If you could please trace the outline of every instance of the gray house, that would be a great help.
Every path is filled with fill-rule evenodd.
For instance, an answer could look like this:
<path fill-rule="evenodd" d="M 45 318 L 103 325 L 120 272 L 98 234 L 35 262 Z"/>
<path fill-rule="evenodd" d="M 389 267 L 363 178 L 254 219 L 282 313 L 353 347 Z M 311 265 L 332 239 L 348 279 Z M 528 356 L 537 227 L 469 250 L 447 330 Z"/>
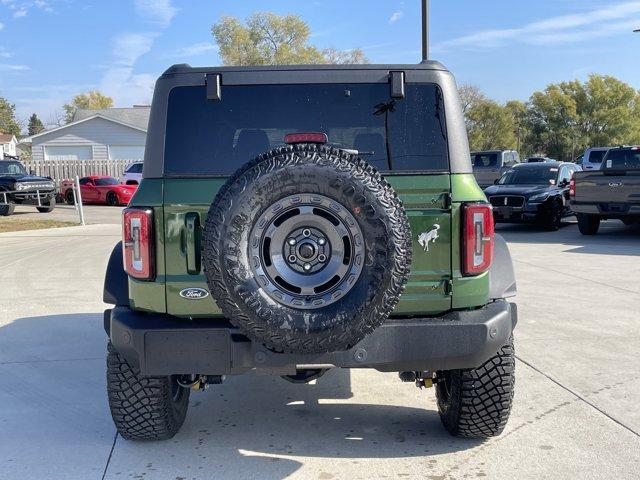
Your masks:
<path fill-rule="evenodd" d="M 98 110 L 78 110 L 72 122 L 66 125 L 46 131 L 28 138 L 32 145 L 32 157 L 34 161 L 83 160 L 115 160 L 142 161 L 144 152 L 150 110 L 149 106 L 136 106 L 131 108 L 113 108 Z"/>

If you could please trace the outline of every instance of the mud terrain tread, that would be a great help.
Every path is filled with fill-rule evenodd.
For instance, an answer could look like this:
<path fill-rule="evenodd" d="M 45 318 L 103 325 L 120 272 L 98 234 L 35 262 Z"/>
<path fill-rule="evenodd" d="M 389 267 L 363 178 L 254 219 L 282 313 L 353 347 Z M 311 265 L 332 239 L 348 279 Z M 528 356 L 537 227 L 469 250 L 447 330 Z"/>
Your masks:
<path fill-rule="evenodd" d="M 172 438 L 178 431 L 182 425 L 186 416 L 190 391 L 185 388 L 177 403 L 172 399 L 170 377 L 153 377 L 143 378 L 139 376 L 138 370 L 132 367 L 109 343 L 107 361 L 107 386 L 109 405 L 113 420 L 120 435 L 126 439 L 133 440 L 162 440 Z"/>
<path fill-rule="evenodd" d="M 451 371 L 451 392 L 450 396 L 443 394 L 442 385 L 438 383 L 436 391 L 439 412 L 444 425 L 450 433 L 456 436 L 468 438 L 486 438 L 499 435 L 504 429 L 508 420 L 513 400 L 515 383 L 515 355 L 512 339 L 509 344 L 503 346 L 499 352 L 477 369 Z"/>
<path fill-rule="evenodd" d="M 375 168 L 356 156 L 341 150 L 319 145 L 302 144 L 277 148 L 250 161 L 236 172 L 219 191 L 210 209 L 204 226 L 202 250 L 203 263 L 212 296 L 227 318 L 240 327 L 249 337 L 279 351 L 296 353 L 325 352 L 351 348 L 354 336 L 362 337 L 376 328 L 389 316 L 396 306 L 408 280 L 411 265 L 412 245 L 410 226 L 401 201 L 391 186 Z M 239 307 L 226 286 L 223 276 L 224 269 L 222 252 L 218 250 L 223 234 L 221 227 L 234 201 L 235 190 L 274 170 L 309 162 L 321 165 L 328 165 L 355 178 L 370 193 L 376 196 L 389 214 L 390 223 L 387 234 L 390 238 L 385 239 L 385 245 L 394 244 L 392 269 L 378 271 L 380 283 L 387 284 L 384 294 L 376 297 L 367 311 L 360 309 L 349 326 L 318 338 L 298 338 L 283 332 L 267 330 Z M 268 314 L 275 317 L 279 314 L 275 311 Z"/>

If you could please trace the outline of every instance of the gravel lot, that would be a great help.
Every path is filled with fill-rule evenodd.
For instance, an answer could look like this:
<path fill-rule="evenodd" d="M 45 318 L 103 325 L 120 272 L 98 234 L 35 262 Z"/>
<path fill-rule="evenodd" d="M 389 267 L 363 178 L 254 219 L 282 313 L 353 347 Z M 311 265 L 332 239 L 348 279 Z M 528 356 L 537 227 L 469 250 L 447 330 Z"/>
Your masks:
<path fill-rule="evenodd" d="M 223 385 L 192 396 L 191 409 L 183 429 L 173 440 L 159 443 L 131 443 L 117 437 L 108 412 L 105 390 L 105 336 L 102 330 L 102 282 L 108 254 L 120 237 L 119 225 L 98 225 L 0 235 L 0 480 L 8 479 L 238 479 L 369 479 L 373 478 L 436 479 L 462 478 L 537 479 L 637 478 L 640 470 L 640 411 L 637 407 L 640 388 L 640 315 L 640 229 L 627 229 L 620 222 L 606 222 L 598 237 L 582 237 L 573 223 L 552 234 L 521 226 L 498 227 L 510 244 L 519 284 L 520 323 L 516 331 L 517 391 L 512 417 L 503 436 L 486 442 L 460 440 L 449 437 L 439 424 L 432 390 L 421 391 L 398 380 L 396 375 L 365 371 L 332 371 L 312 386 L 293 385 L 277 379 L 252 375 L 230 379 Z M 109 223 L 119 224 L 119 209 L 109 209 Z M 103 212 L 106 207 L 87 207 L 88 219 L 95 212 Z"/>

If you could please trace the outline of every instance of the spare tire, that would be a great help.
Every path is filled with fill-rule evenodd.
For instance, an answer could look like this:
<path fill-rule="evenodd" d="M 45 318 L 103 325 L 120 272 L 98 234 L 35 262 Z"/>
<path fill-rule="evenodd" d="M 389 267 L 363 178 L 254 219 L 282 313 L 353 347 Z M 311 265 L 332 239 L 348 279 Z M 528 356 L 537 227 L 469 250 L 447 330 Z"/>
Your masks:
<path fill-rule="evenodd" d="M 359 158 L 344 151 L 314 144 L 299 144 L 278 148 L 260 156 L 237 171 L 220 190 L 209 210 L 203 236 L 203 267 L 211 293 L 226 317 L 249 337 L 275 351 L 295 353 L 321 353 L 349 349 L 384 322 L 397 304 L 408 279 L 412 249 L 410 227 L 402 203 L 389 184 L 376 169 Z"/>

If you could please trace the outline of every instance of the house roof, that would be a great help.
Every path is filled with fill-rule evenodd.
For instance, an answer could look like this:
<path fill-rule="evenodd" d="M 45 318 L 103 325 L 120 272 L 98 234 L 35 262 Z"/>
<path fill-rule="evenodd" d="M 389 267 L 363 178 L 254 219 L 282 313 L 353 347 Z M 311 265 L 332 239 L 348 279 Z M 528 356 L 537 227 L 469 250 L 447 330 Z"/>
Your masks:
<path fill-rule="evenodd" d="M 36 138 L 80 124 L 96 118 L 99 118 L 118 124 L 146 133 L 147 131 L 147 125 L 142 126 L 131 124 L 113 117 L 104 115 L 101 113 L 94 113 L 99 110 L 84 110 L 94 112 L 92 115 L 82 119 L 74 121 L 63 126 L 55 128 L 49 130 L 45 130 L 38 134 L 28 137 L 22 138 L 21 143 L 30 144 Z"/>
<path fill-rule="evenodd" d="M 8 134 L 0 133 L 0 143 L 5 144 L 5 143 L 9 143 L 13 140 L 15 136 L 12 134 Z"/>
<path fill-rule="evenodd" d="M 150 106 L 137 106 L 129 108 L 88 109 L 79 109 L 75 114 L 72 121 L 75 122 L 99 115 L 104 118 L 113 120 L 117 122 L 137 127 L 141 129 L 147 130 L 149 120 L 150 110 Z"/>

